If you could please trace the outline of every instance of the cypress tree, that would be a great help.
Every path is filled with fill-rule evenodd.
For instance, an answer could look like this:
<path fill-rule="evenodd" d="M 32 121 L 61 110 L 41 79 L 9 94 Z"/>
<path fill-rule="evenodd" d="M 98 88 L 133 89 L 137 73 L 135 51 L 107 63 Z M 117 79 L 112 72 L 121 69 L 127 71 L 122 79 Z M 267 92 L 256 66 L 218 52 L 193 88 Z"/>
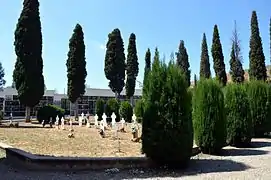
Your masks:
<path fill-rule="evenodd" d="M 220 40 L 219 32 L 218 30 L 218 26 L 216 25 L 215 24 L 214 28 L 212 44 L 212 48 L 211 48 L 213 60 L 214 72 L 215 70 L 216 77 L 223 86 L 225 86 L 227 82 L 227 78 L 225 68 L 224 58 L 223 54 L 222 47 Z"/>
<path fill-rule="evenodd" d="M 151 53 L 149 48 L 148 48 L 145 55 L 145 63 L 144 76 L 144 80 L 146 76 L 151 69 Z"/>
<path fill-rule="evenodd" d="M 249 77 L 250 79 L 261 80 L 265 81 L 267 79 L 267 75 L 265 63 L 265 57 L 263 52 L 262 41 L 260 35 L 258 24 L 257 16 L 256 11 L 254 11 L 252 12 L 251 23 L 251 31 L 250 42 L 249 61 Z"/>
<path fill-rule="evenodd" d="M 15 52 L 17 57 L 13 74 L 13 79 L 15 83 L 18 94 L 18 97 L 21 103 L 26 106 L 26 122 L 30 122 L 30 108 L 38 104 L 40 100 L 44 94 L 44 80 L 43 71 L 42 48 L 42 38 L 41 25 L 39 11 L 39 0 L 23 0 L 23 9 L 18 20 L 15 32 L 15 42 L 14 40 Z"/>
<path fill-rule="evenodd" d="M 244 80 L 244 71 L 242 65 L 242 59 L 241 52 L 240 41 L 238 35 L 236 24 L 236 22 L 235 20 L 234 27 L 234 28 L 232 40 L 232 48 L 230 58 L 230 72 L 232 81 L 238 83 L 242 83 Z"/>
<path fill-rule="evenodd" d="M 69 41 L 69 47 L 68 58 L 66 64 L 67 68 L 68 90 L 68 96 L 71 103 L 75 103 L 77 102 L 78 98 L 84 95 L 85 91 L 85 79 L 87 75 L 86 66 L 85 49 L 84 38 L 84 34 L 81 25 L 77 24 L 76 24 L 75 28 L 71 37 Z M 77 117 L 77 104 L 76 105 L 76 109 L 75 114 Z"/>
<path fill-rule="evenodd" d="M 197 84 L 197 76 L 198 75 L 194 74 L 194 85 L 196 88 Z"/>
<path fill-rule="evenodd" d="M 5 74 L 4 69 L 1 62 L 0 63 L 0 90 L 3 90 L 4 86 L 6 83 L 5 79 L 4 78 Z"/>
<path fill-rule="evenodd" d="M 185 76 L 185 77 L 188 87 L 190 86 L 190 79 L 191 71 L 189 70 L 190 66 L 188 59 L 188 56 L 187 51 L 185 47 L 184 42 L 185 41 L 181 40 L 179 46 L 179 51 L 176 53 L 177 57 L 177 64 L 181 69 Z"/>
<path fill-rule="evenodd" d="M 130 36 L 129 41 L 127 58 L 126 67 L 126 71 L 127 77 L 125 86 L 126 90 L 126 95 L 129 99 L 130 97 L 130 102 L 133 106 L 133 96 L 135 91 L 136 79 L 138 75 L 139 69 L 138 65 L 139 66 L 137 53 L 136 44 L 136 37 L 134 33 L 133 32 Z"/>
<path fill-rule="evenodd" d="M 203 36 L 201 48 L 201 53 L 200 70 L 200 78 L 210 78 L 211 76 L 210 64 L 209 59 L 208 49 L 206 37 L 205 33 L 204 32 Z"/>
<path fill-rule="evenodd" d="M 109 80 L 109 86 L 111 89 L 115 94 L 116 98 L 117 98 L 123 89 L 124 85 L 125 75 L 125 57 L 123 40 L 121 36 L 121 33 L 119 29 L 114 29 L 108 36 L 108 41 L 106 47 L 105 61 L 105 65 L 104 70 L 106 78 Z"/>

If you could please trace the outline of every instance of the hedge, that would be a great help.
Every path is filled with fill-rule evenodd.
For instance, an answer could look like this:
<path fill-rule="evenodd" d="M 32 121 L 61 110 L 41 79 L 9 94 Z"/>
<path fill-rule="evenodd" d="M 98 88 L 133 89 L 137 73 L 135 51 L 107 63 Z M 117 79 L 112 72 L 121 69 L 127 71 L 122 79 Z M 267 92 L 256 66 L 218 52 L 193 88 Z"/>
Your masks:
<path fill-rule="evenodd" d="M 251 112 L 251 115 L 253 126 L 254 137 L 262 137 L 266 134 L 265 133 L 269 131 L 269 125 L 268 114 L 269 114 L 267 109 L 269 109 L 268 101 L 269 87 L 267 83 L 260 81 L 251 81 L 247 83 L 246 82 L 246 87 L 249 99 Z"/>
<path fill-rule="evenodd" d="M 115 113 L 116 117 L 116 121 L 119 121 L 120 118 L 119 113 L 120 104 L 119 100 L 115 99 L 116 98 L 113 98 L 109 99 L 106 103 L 105 112 L 107 116 L 107 121 L 111 121 L 111 116 L 113 112 Z"/>
<path fill-rule="evenodd" d="M 194 136 L 196 144 L 198 145 L 203 153 L 211 154 L 215 154 L 219 153 L 226 143 L 226 120 L 224 104 L 224 96 L 222 92 L 220 84 L 216 81 L 211 79 L 205 79 L 198 81 L 197 86 L 195 89 L 193 99 L 193 114 Z"/>
<path fill-rule="evenodd" d="M 119 111 L 120 117 L 125 119 L 126 122 L 131 122 L 132 120 L 133 112 L 133 108 L 129 102 L 128 101 L 125 101 L 121 102 L 121 103 Z"/>
<path fill-rule="evenodd" d="M 142 151 L 150 158 L 155 162 L 161 165 L 166 165 L 170 167 L 185 167 L 187 166 L 191 156 L 193 144 L 193 132 L 191 114 L 191 98 L 187 91 L 187 85 L 184 76 L 177 65 L 171 62 L 170 62 L 168 66 L 158 61 L 154 61 L 152 68 L 148 75 L 148 85 L 145 89 L 143 94 L 144 100 L 144 110 L 142 126 Z"/>
<path fill-rule="evenodd" d="M 248 96 L 244 85 L 238 84 L 231 84 L 226 86 L 225 91 L 225 106 L 227 121 L 227 143 L 232 146 L 241 147 L 246 147 L 250 144 L 253 133 L 253 129 L 251 116 L 250 111 L 250 106 Z"/>
<path fill-rule="evenodd" d="M 59 120 L 63 117 L 64 117 L 65 110 L 57 106 L 53 105 L 47 105 L 42 107 L 38 110 L 37 115 L 37 119 L 41 124 L 43 120 L 44 120 L 46 124 L 48 124 L 50 120 L 51 117 L 54 124 L 56 119 L 57 115 L 59 118 Z"/>
<path fill-rule="evenodd" d="M 95 107 L 95 112 L 98 116 L 98 120 L 102 120 L 102 116 L 104 112 L 105 101 L 104 100 L 99 98 L 96 102 Z"/>

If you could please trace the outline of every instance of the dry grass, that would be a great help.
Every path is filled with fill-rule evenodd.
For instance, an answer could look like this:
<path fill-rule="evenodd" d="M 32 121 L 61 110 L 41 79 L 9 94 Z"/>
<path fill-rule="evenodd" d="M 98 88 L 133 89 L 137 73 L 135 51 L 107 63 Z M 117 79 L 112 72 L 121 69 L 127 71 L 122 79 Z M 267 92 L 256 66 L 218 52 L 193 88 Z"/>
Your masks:
<path fill-rule="evenodd" d="M 126 133 L 118 133 L 120 140 L 115 140 L 115 131 L 111 130 L 106 130 L 106 138 L 101 138 L 99 134 L 97 129 L 93 127 L 90 128 L 84 127 L 73 126 L 75 138 L 68 138 L 69 131 L 69 127 L 70 126 L 66 125 L 66 130 L 58 130 L 54 128 L 41 128 L 41 125 L 36 125 L 30 124 L 31 128 L 29 127 L 12 128 L 2 127 L 0 129 L 0 141 L 7 144 L 34 154 L 45 155 L 63 156 L 82 157 L 103 157 L 136 156 L 142 156 L 141 151 L 141 143 L 131 142 L 132 135 L 130 125 L 126 125 Z M 24 123 L 20 123 L 20 126 L 24 125 Z M 120 153 L 119 150 L 119 146 L 120 148 Z"/>

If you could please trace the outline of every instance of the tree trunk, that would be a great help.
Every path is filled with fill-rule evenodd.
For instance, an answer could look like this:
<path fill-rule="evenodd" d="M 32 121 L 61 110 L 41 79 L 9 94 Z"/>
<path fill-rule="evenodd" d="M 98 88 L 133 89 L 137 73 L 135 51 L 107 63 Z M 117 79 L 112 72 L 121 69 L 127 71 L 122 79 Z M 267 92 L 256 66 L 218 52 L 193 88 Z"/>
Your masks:
<path fill-rule="evenodd" d="M 115 92 L 115 97 L 117 100 L 119 96 L 117 92 Z"/>
<path fill-rule="evenodd" d="M 75 113 L 75 119 L 79 120 L 78 119 L 78 98 L 75 103 L 75 110 L 74 115 Z"/>
<path fill-rule="evenodd" d="M 28 106 L 26 106 L 25 113 L 25 122 L 31 122 L 30 117 L 30 112 L 31 108 Z"/>
<path fill-rule="evenodd" d="M 130 99 L 130 103 L 133 108 L 134 106 L 133 95 L 132 97 L 131 95 Z"/>

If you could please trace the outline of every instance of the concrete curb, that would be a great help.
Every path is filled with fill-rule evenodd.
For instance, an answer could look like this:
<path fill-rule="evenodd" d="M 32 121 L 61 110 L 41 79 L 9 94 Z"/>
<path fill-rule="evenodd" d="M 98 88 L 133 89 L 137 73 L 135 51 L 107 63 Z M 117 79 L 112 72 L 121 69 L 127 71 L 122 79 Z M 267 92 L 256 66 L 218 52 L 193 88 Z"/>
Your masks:
<path fill-rule="evenodd" d="M 116 168 L 120 169 L 139 168 L 147 168 L 155 166 L 147 157 L 64 157 L 44 156 L 32 154 L 0 142 L 0 149 L 4 150 L 6 154 L 6 158 L 9 163 L 21 166 L 29 170 L 49 170 L 58 171 L 77 170 L 75 171 L 82 170 L 98 170 Z M 200 153 L 198 146 L 193 148 L 192 157 Z"/>

